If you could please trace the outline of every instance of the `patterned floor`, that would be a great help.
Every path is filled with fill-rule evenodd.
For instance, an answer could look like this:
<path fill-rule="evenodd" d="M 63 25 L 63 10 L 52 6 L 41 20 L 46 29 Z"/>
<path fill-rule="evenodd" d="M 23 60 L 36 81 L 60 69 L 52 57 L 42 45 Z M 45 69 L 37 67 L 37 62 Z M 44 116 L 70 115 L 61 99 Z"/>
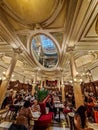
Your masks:
<path fill-rule="evenodd" d="M 66 122 L 64 114 L 61 112 L 60 115 L 60 119 L 61 119 L 59 123 L 57 119 L 59 118 L 59 117 L 58 113 L 55 118 L 56 119 L 53 119 L 51 123 L 49 128 L 47 129 L 50 130 L 70 130 L 67 125 Z M 0 124 L 0 130 L 8 130 L 8 129 L 12 122 L 9 122 L 9 120 L 7 118 L 6 121 L 2 121 Z M 4 114 L 4 116 L 5 116 L 5 115 Z"/>
<path fill-rule="evenodd" d="M 62 112 L 60 113 L 60 117 L 61 119 L 59 123 L 57 119 L 58 119 L 58 114 L 56 115 L 55 120 L 53 119 L 49 128 L 45 130 L 70 130 L 70 129 L 66 122 L 64 114 Z M 12 122 L 9 122 L 9 120 L 4 121 L 0 122 L 0 130 L 8 130 L 8 129 Z M 98 130 L 98 123 L 88 123 L 88 127 L 90 127 L 94 129 L 94 130 Z M 41 128 L 41 130 L 42 130 L 42 129 Z"/>

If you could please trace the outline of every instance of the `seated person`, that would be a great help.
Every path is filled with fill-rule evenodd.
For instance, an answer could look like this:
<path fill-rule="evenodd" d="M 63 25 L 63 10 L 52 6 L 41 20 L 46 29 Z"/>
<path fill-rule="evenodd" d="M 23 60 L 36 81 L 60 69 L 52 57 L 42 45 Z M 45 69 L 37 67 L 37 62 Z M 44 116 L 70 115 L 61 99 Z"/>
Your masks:
<path fill-rule="evenodd" d="M 19 125 L 25 125 L 26 128 L 29 128 L 30 124 L 29 125 L 30 121 L 30 118 L 31 120 L 33 116 L 32 115 L 30 106 L 30 102 L 29 101 L 25 101 L 23 108 L 21 108 L 16 119 L 16 124 Z"/>
<path fill-rule="evenodd" d="M 68 103 L 65 103 L 65 108 L 63 110 L 64 113 L 66 114 L 70 112 L 72 112 L 72 106 L 70 102 L 66 102 Z"/>
<path fill-rule="evenodd" d="M 87 111 L 85 106 L 81 105 L 76 111 L 74 117 L 74 123 L 76 130 L 94 130 L 91 128 L 87 128 L 86 121 L 86 111 Z"/>
<path fill-rule="evenodd" d="M 49 109 L 49 112 L 53 112 L 55 117 L 56 115 L 57 110 L 54 106 L 54 103 L 52 98 L 49 98 L 48 102 L 46 103 L 46 107 L 50 108 Z"/>
<path fill-rule="evenodd" d="M 87 104 L 86 102 L 85 104 L 87 108 L 87 115 L 89 119 L 91 119 L 89 118 L 93 119 L 93 109 L 95 105 L 91 97 L 89 97 L 88 100 Z"/>
<path fill-rule="evenodd" d="M 33 104 L 31 107 L 32 112 L 40 112 L 40 105 L 39 105 L 37 100 L 35 100 L 34 99 Z"/>
<path fill-rule="evenodd" d="M 4 109 L 8 104 L 8 96 L 6 96 L 3 101 L 1 108 L 2 109 Z"/>
<path fill-rule="evenodd" d="M 22 101 L 23 101 L 22 95 L 16 95 L 16 97 L 14 99 L 13 104 L 16 104 L 21 102 Z"/>

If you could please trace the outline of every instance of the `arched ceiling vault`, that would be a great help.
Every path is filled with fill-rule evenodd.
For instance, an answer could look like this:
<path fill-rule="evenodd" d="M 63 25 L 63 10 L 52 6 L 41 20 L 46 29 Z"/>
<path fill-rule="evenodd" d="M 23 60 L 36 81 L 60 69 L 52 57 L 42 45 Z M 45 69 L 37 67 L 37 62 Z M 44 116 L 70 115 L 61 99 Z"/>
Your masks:
<path fill-rule="evenodd" d="M 61 77 L 61 73 L 63 70 L 63 75 L 66 80 L 70 80 L 71 79 L 70 72 L 70 61 L 69 54 L 72 47 L 72 49 L 74 58 L 77 65 L 78 71 L 82 72 L 85 66 L 86 70 L 91 69 L 98 65 L 98 0 L 74 0 L 76 1 L 70 0 L 41 0 L 41 2 L 39 2 L 39 0 L 32 1 L 34 0 L 1 0 L 0 3 L 0 60 L 0 74 L 8 68 L 10 61 L 11 56 L 12 58 L 13 52 L 13 48 L 21 48 L 22 52 L 19 57 L 17 64 L 14 70 L 15 76 L 16 74 L 16 79 L 20 79 L 22 81 L 24 77 L 24 76 L 29 80 L 31 80 L 36 74 L 37 73 L 38 78 L 51 79 L 52 76 L 54 78 L 52 79 L 57 79 Z M 40 33 L 49 34 L 49 37 L 54 38 L 58 48 L 58 53 L 59 59 L 57 65 L 52 69 L 48 69 L 43 67 L 38 64 L 28 48 L 28 45 L 32 36 L 37 33 Z M 88 60 L 86 61 L 85 56 Z M 21 67 L 23 69 L 20 69 L 20 65 Z"/>

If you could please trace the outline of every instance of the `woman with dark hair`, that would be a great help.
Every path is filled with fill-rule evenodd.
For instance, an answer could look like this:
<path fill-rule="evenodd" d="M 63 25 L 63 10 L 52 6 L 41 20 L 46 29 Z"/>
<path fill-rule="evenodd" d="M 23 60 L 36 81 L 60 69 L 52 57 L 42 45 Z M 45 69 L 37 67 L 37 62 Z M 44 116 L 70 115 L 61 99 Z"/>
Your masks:
<path fill-rule="evenodd" d="M 56 116 L 57 110 L 54 106 L 54 101 L 52 96 L 50 99 L 49 97 L 49 99 L 46 103 L 46 107 L 50 108 L 49 109 L 49 112 L 53 112 L 54 114 L 54 118 Z"/>
<path fill-rule="evenodd" d="M 82 105 L 76 110 L 74 118 L 74 123 L 76 130 L 94 130 L 91 128 L 87 128 L 86 123 L 86 111 L 87 111 L 85 106 Z"/>
<path fill-rule="evenodd" d="M 30 120 L 32 117 L 31 109 L 30 106 L 30 102 L 29 101 L 25 101 L 23 108 L 20 109 L 22 110 L 20 110 L 18 115 L 16 119 L 16 124 L 19 125 L 25 125 L 26 128 L 29 128 L 30 124 L 29 125 Z"/>

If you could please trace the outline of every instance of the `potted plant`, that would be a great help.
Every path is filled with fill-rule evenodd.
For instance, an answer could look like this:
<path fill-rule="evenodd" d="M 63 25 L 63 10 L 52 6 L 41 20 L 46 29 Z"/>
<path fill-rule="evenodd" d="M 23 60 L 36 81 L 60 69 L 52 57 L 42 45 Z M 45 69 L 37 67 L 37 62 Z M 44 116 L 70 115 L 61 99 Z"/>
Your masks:
<path fill-rule="evenodd" d="M 44 88 L 37 88 L 36 86 L 36 97 L 39 102 L 43 101 L 47 96 L 48 94 L 48 90 Z"/>

